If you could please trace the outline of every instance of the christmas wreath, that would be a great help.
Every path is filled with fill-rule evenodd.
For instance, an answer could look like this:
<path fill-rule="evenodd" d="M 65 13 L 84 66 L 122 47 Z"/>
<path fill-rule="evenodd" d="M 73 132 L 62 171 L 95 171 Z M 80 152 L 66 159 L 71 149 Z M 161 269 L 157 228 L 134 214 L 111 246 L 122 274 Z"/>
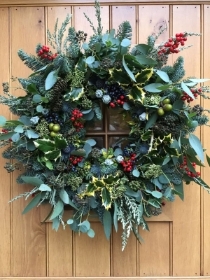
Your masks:
<path fill-rule="evenodd" d="M 124 249 L 131 232 L 140 240 L 138 227 L 149 229 L 144 218 L 160 214 L 165 201 L 173 201 L 176 195 L 183 199 L 183 182 L 187 183 L 194 182 L 208 190 L 208 186 L 201 178 L 196 166 L 203 166 L 204 154 L 200 140 L 193 133 L 197 127 L 207 124 L 209 119 L 204 108 L 197 104 L 191 102 L 198 97 L 209 98 L 204 94 L 210 90 L 206 87 L 197 85 L 206 79 L 184 78 L 185 73 L 183 58 L 178 57 L 172 67 L 167 65 L 168 56 L 184 49 L 188 37 L 197 34 L 185 32 L 176 34 L 161 45 L 155 45 L 156 40 L 160 34 L 148 36 L 147 44 L 139 44 L 131 49 L 131 39 L 132 31 L 129 21 L 124 21 L 117 30 L 110 30 L 103 34 L 102 29 L 99 3 L 95 2 L 95 7 L 98 24 L 96 29 L 90 19 L 85 15 L 95 34 L 86 43 L 87 33 L 75 30 L 74 26 L 69 28 L 67 38 L 63 41 L 63 36 L 70 20 L 69 15 L 59 29 L 56 22 L 54 33 L 47 32 L 49 44 L 55 49 L 54 54 L 48 46 L 39 44 L 36 48 L 36 55 L 29 55 L 22 50 L 18 52 L 19 57 L 34 72 L 27 78 L 17 78 L 26 95 L 16 97 L 11 94 L 8 83 L 3 84 L 4 95 L 0 96 L 0 103 L 7 105 L 12 113 L 19 117 L 15 120 L 7 120 L 2 116 L 0 122 L 2 129 L 0 137 L 1 147 L 8 146 L 3 152 L 3 157 L 10 161 L 4 166 L 9 173 L 17 169 L 25 170 L 17 179 L 18 184 L 31 184 L 31 190 L 15 197 L 12 201 L 20 197 L 31 198 L 23 213 L 25 213 L 37 206 L 48 203 L 52 206 L 47 219 L 51 219 L 54 230 L 58 230 L 60 224 L 64 227 L 68 225 L 73 231 L 85 233 L 91 238 L 95 235 L 88 218 L 95 212 L 103 224 L 106 237 L 110 238 L 112 223 L 117 231 L 119 221 L 122 226 L 122 248 Z M 122 137 L 109 148 L 101 148 L 95 139 L 90 139 L 86 133 L 98 120 L 102 120 L 105 107 L 111 110 L 121 109 L 124 120 L 129 128 L 128 137 Z M 63 215 L 67 206 L 71 206 L 72 210 L 67 221 L 63 221 Z"/>

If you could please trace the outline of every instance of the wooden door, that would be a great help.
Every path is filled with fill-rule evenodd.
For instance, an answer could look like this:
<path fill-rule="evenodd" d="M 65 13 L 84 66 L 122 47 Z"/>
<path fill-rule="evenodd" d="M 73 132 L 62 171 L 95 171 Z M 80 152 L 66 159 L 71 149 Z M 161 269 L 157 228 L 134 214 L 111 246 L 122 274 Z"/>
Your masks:
<path fill-rule="evenodd" d="M 174 275 L 182 279 L 186 276 L 190 279 L 207 279 L 210 274 L 210 248 L 208 240 L 210 239 L 210 196 L 198 187 L 192 184 L 185 187 L 185 203 L 179 199 L 174 203 L 166 203 L 163 214 L 148 220 L 151 232 L 140 232 L 144 240 L 144 244 L 138 244 L 133 235 L 130 239 L 125 251 L 121 253 L 121 233 L 114 232 L 110 241 L 105 240 L 102 225 L 96 220 L 92 223 L 97 236 L 92 240 L 86 236 L 74 234 L 67 228 L 64 232 L 61 228 L 58 232 L 52 231 L 50 223 L 41 224 L 40 222 L 44 216 L 46 211 L 44 207 L 36 209 L 24 216 L 20 215 L 26 203 L 23 199 L 8 205 L 9 199 L 25 191 L 25 187 L 18 185 L 15 180 L 18 174 L 8 175 L 3 168 L 4 162 L 1 158 L 0 179 L 1 194 L 0 199 L 1 223 L 0 238 L 0 279 L 40 279 L 58 277 L 57 279 L 69 279 L 76 276 L 78 280 L 85 279 L 115 279 L 142 279 L 153 276 L 157 279 L 169 279 Z M 110 28 L 116 27 L 124 20 L 129 20 L 133 28 L 133 44 L 138 42 L 145 43 L 148 35 L 152 33 L 157 33 L 161 27 L 167 25 L 167 31 L 159 37 L 159 42 L 166 40 L 169 36 L 178 32 L 187 31 L 202 33 L 202 37 L 190 37 L 188 44 L 193 44 L 192 48 L 181 53 L 185 59 L 186 76 L 210 77 L 209 33 L 208 28 L 210 24 L 210 6 L 205 1 L 195 4 L 189 1 L 181 1 L 178 5 L 173 1 L 162 4 L 149 1 L 145 4 L 139 2 L 121 1 L 112 2 L 104 1 L 102 7 L 102 20 L 104 31 Z M 57 18 L 61 23 L 68 13 L 73 14 L 72 23 L 76 28 L 91 34 L 91 29 L 83 15 L 83 11 L 94 21 L 94 14 L 93 3 L 86 5 L 82 4 L 78 1 L 50 1 L 6 1 L 0 0 L 0 81 L 9 81 L 11 76 L 24 77 L 30 73 L 16 55 L 18 49 L 23 48 L 26 52 L 34 53 L 36 44 L 46 42 L 46 28 L 52 29 Z M 97 139 L 105 144 L 109 145 L 113 138 L 118 137 L 126 132 L 122 126 L 116 127 L 116 123 L 120 122 L 117 114 L 112 116 L 108 115 L 98 132 L 92 132 Z M 209 130 L 206 128 L 199 132 L 205 147 L 210 149 L 210 145 L 208 140 Z M 209 168 L 201 170 L 203 179 L 210 183 Z M 6 107 L 1 106 L 0 112 L 9 118 L 10 114 Z M 210 103 L 207 99 L 203 105 L 207 109 Z M 15 94 L 23 94 L 18 90 Z M 172 56 L 171 63 L 176 58 Z"/>

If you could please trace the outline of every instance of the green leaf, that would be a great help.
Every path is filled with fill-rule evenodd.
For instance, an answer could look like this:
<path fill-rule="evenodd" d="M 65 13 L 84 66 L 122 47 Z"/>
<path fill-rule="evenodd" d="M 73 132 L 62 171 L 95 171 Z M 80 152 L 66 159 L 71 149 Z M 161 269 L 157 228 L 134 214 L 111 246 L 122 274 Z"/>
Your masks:
<path fill-rule="evenodd" d="M 84 61 L 89 65 L 91 64 L 95 61 L 95 57 L 94 56 L 91 56 L 87 57 L 88 58 Z"/>
<path fill-rule="evenodd" d="M 105 235 L 108 240 L 109 240 L 111 234 L 112 224 L 112 220 L 111 213 L 109 211 L 105 210 L 103 216 L 103 223 Z"/>
<path fill-rule="evenodd" d="M 61 151 L 59 150 L 52 150 L 54 151 L 50 151 L 45 153 L 45 157 L 49 160 L 55 160 L 61 156 Z"/>
<path fill-rule="evenodd" d="M 33 101 L 36 103 L 40 103 L 42 100 L 42 99 L 41 95 L 37 94 L 36 93 L 33 97 Z"/>
<path fill-rule="evenodd" d="M 121 69 L 110 69 L 109 72 L 112 78 L 112 79 L 121 84 L 127 85 L 130 84 L 131 80 L 130 82 L 130 79 L 125 71 Z"/>
<path fill-rule="evenodd" d="M 53 165 L 51 161 L 47 160 L 45 163 L 45 165 L 49 170 L 53 170 L 54 169 Z"/>
<path fill-rule="evenodd" d="M 87 234 L 90 238 L 94 238 L 95 234 L 94 230 L 91 228 L 87 231 Z"/>
<path fill-rule="evenodd" d="M 113 221 L 116 233 L 118 230 L 118 214 L 117 216 L 118 211 L 118 207 L 116 202 L 114 202 L 114 208 Z"/>
<path fill-rule="evenodd" d="M 132 80 L 135 82 L 136 82 L 136 80 L 133 73 L 132 72 L 128 67 L 125 61 L 124 57 L 123 55 L 122 63 L 124 68 L 131 79 Z"/>
<path fill-rule="evenodd" d="M 111 197 L 109 192 L 106 188 L 102 188 L 102 193 L 101 191 L 102 195 L 102 204 L 105 208 L 107 211 L 110 207 L 111 209 Z"/>
<path fill-rule="evenodd" d="M 158 178 L 159 182 L 162 184 L 168 184 L 169 182 L 168 178 L 163 174 L 161 174 Z"/>
<path fill-rule="evenodd" d="M 77 150 L 73 150 L 71 153 L 71 155 L 80 156 L 84 157 L 86 154 L 86 153 L 85 149 L 79 149 Z"/>
<path fill-rule="evenodd" d="M 50 90 L 55 84 L 57 82 L 59 69 L 56 70 L 52 71 L 48 74 L 48 75 L 45 81 L 45 90 Z"/>
<path fill-rule="evenodd" d="M 5 125 L 6 123 L 6 118 L 4 116 L 0 116 L 0 125 L 1 127 Z"/>
<path fill-rule="evenodd" d="M 142 88 L 137 86 L 138 85 L 133 85 L 132 88 L 129 93 L 129 98 L 134 100 L 135 101 L 140 101 L 142 104 L 143 100 L 143 99 L 145 95 L 145 93 Z"/>
<path fill-rule="evenodd" d="M 142 53 L 142 54 L 147 55 L 148 53 L 151 48 L 151 47 L 145 44 L 139 44 L 135 46 L 135 49 Z"/>
<path fill-rule="evenodd" d="M 24 209 L 22 213 L 22 214 L 26 214 L 28 212 L 33 208 L 39 204 L 42 194 L 40 193 L 38 193 L 29 203 Z"/>
<path fill-rule="evenodd" d="M 154 197 L 159 199 L 160 198 L 163 196 L 161 192 L 157 191 L 152 191 L 151 193 L 153 197 L 154 195 Z"/>
<path fill-rule="evenodd" d="M 40 186 L 41 184 L 45 184 L 44 183 L 40 178 L 36 177 L 25 176 L 21 176 L 21 178 L 25 183 L 30 184 L 36 186 Z"/>
<path fill-rule="evenodd" d="M 127 48 L 129 45 L 130 47 L 131 41 L 129 39 L 125 38 L 121 41 L 121 46 Z"/>
<path fill-rule="evenodd" d="M 173 110 L 179 110 L 183 108 L 184 104 L 185 103 L 181 100 L 176 100 L 173 104 Z"/>
<path fill-rule="evenodd" d="M 40 191 L 47 191 L 51 192 L 51 188 L 47 185 L 45 184 L 41 184 L 39 188 Z"/>
<path fill-rule="evenodd" d="M 147 130 L 155 124 L 157 120 L 158 116 L 156 113 L 154 113 L 150 116 L 149 117 L 149 118 L 146 124 L 145 129 L 146 130 Z"/>
<path fill-rule="evenodd" d="M 186 92 L 191 98 L 195 99 L 194 95 L 193 94 L 189 88 L 190 87 L 186 87 L 188 86 L 183 82 L 181 83 L 181 87 L 185 93 Z"/>
<path fill-rule="evenodd" d="M 155 70 L 156 73 L 164 82 L 169 83 L 170 80 L 168 74 L 166 72 L 159 70 Z"/>
<path fill-rule="evenodd" d="M 190 134 L 189 137 L 189 142 L 191 146 L 194 150 L 202 162 L 204 162 L 204 154 L 202 145 L 198 137 L 193 134 Z"/>
<path fill-rule="evenodd" d="M 55 142 L 55 147 L 59 149 L 64 149 L 67 145 L 67 141 L 65 139 L 58 137 L 56 137 L 54 138 Z"/>
<path fill-rule="evenodd" d="M 14 134 L 14 132 L 10 132 L 8 133 L 0 134 L 0 140 L 7 140 L 11 138 Z"/>
<path fill-rule="evenodd" d="M 59 193 L 59 196 L 61 199 L 65 204 L 69 204 L 69 200 L 70 201 L 68 193 L 63 189 L 61 189 Z"/>
<path fill-rule="evenodd" d="M 52 220 L 57 217 L 63 212 L 64 208 L 64 203 L 60 200 L 58 200 L 58 201 L 55 206 L 54 205 L 52 216 L 51 214 L 50 220 Z"/>
<path fill-rule="evenodd" d="M 210 158 L 206 153 L 206 159 L 209 166 L 210 166 Z"/>
<path fill-rule="evenodd" d="M 152 83 L 147 85 L 143 88 L 146 90 L 146 91 L 154 93 L 155 92 L 160 92 L 162 91 L 157 88 L 161 86 L 164 84 L 158 83 Z"/>
<path fill-rule="evenodd" d="M 157 208 L 160 208 L 161 205 L 160 202 L 154 199 L 150 199 L 146 202 L 149 202 L 147 203 Z"/>
<path fill-rule="evenodd" d="M 178 185 L 174 185 L 174 189 L 175 189 L 178 196 L 183 200 L 184 200 L 184 193 L 183 182 L 180 182 L 182 183 Z"/>
<path fill-rule="evenodd" d="M 137 54 L 136 59 L 140 64 L 144 65 L 153 66 L 157 64 L 157 62 L 151 58 L 147 57 L 146 55 L 142 54 L 143 55 L 138 55 Z"/>
<path fill-rule="evenodd" d="M 30 93 L 37 93 L 38 91 L 35 84 L 29 84 L 27 87 L 27 91 Z"/>

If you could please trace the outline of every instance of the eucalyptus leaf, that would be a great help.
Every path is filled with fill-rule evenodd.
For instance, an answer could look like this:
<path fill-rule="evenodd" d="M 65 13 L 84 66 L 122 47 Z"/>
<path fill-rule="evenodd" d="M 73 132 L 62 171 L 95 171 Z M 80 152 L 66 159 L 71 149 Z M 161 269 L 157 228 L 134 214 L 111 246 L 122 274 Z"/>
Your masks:
<path fill-rule="evenodd" d="M 111 234 L 112 226 L 112 220 L 111 213 L 109 211 L 105 210 L 103 216 L 103 223 L 105 235 L 108 240 L 109 240 Z"/>
<path fill-rule="evenodd" d="M 44 183 L 40 178 L 36 177 L 25 176 L 21 176 L 21 179 L 26 183 L 36 186 L 40 186 L 41 184 L 45 184 Z"/>
<path fill-rule="evenodd" d="M 63 212 L 64 208 L 64 203 L 60 200 L 58 200 L 58 201 L 55 205 L 53 209 L 52 216 L 51 214 L 50 220 L 52 220 L 57 217 Z"/>
<path fill-rule="evenodd" d="M 161 92 L 161 90 L 157 88 L 159 87 L 163 85 L 164 84 L 158 83 L 153 83 L 146 85 L 144 88 L 145 90 L 152 93 L 156 93 Z"/>
<path fill-rule="evenodd" d="M 11 138 L 13 142 L 18 142 L 20 139 L 20 134 L 18 133 L 14 133 L 16 134 L 13 134 Z"/>
<path fill-rule="evenodd" d="M 0 125 L 1 127 L 5 125 L 6 123 L 6 118 L 4 116 L 0 116 Z"/>
<path fill-rule="evenodd" d="M 59 192 L 59 196 L 61 199 L 65 204 L 69 204 L 69 200 L 70 201 L 68 193 L 63 189 L 62 188 Z"/>
<path fill-rule="evenodd" d="M 88 65 L 92 64 L 95 60 L 95 57 L 94 56 L 91 56 L 87 57 L 85 61 Z"/>
<path fill-rule="evenodd" d="M 140 176 L 140 172 L 136 169 L 135 168 L 132 172 L 132 175 L 135 177 L 139 177 Z"/>
<path fill-rule="evenodd" d="M 41 184 L 39 188 L 40 191 L 47 191 L 51 192 L 51 188 L 47 185 L 45 184 Z"/>
<path fill-rule="evenodd" d="M 154 197 L 159 199 L 160 198 L 163 196 L 161 192 L 157 191 L 152 191 L 151 193 L 153 197 L 154 195 Z"/>
<path fill-rule="evenodd" d="M 45 90 L 50 90 L 55 84 L 57 82 L 59 69 L 55 70 L 54 70 L 49 73 L 45 81 Z"/>
<path fill-rule="evenodd" d="M 190 134 L 189 137 L 189 142 L 191 146 L 194 150 L 202 162 L 204 162 L 204 154 L 202 145 L 198 137 L 193 134 Z"/>
<path fill-rule="evenodd" d="M 116 233 L 118 230 L 118 207 L 116 202 L 114 202 L 114 208 L 113 221 Z"/>
<path fill-rule="evenodd" d="M 24 129 L 23 130 L 23 125 L 19 125 L 13 130 L 18 133 L 23 133 Z"/>
<path fill-rule="evenodd" d="M 167 73 L 163 71 L 159 70 L 155 70 L 156 73 L 164 82 L 169 83 L 170 79 Z"/>
<path fill-rule="evenodd" d="M 130 46 L 131 42 L 129 39 L 125 38 L 121 41 L 121 46 L 126 48 Z"/>
<path fill-rule="evenodd" d="M 0 140 L 7 140 L 11 138 L 14 134 L 14 132 L 10 132 L 8 133 L 0 134 Z"/>
<path fill-rule="evenodd" d="M 43 107 L 42 105 L 38 105 L 36 108 L 36 111 L 40 113 L 41 112 L 42 112 L 44 108 Z"/>
<path fill-rule="evenodd" d="M 181 82 L 181 87 L 185 93 L 186 92 L 192 99 L 196 99 L 195 98 L 189 87 L 183 82 Z"/>
<path fill-rule="evenodd" d="M 87 231 L 87 234 L 90 238 L 94 238 L 95 234 L 94 230 L 91 228 Z"/>
<path fill-rule="evenodd" d="M 39 203 L 42 195 L 41 193 L 37 193 L 39 194 L 35 195 L 29 203 L 24 209 L 22 213 L 22 214 L 26 214 L 28 212 L 33 208 L 37 206 Z"/>
<path fill-rule="evenodd" d="M 91 146 L 95 146 L 96 145 L 96 141 L 93 139 L 87 139 L 85 142 Z"/>
<path fill-rule="evenodd" d="M 37 94 L 36 93 L 33 97 L 33 101 L 36 103 L 40 103 L 42 100 L 42 99 L 41 95 Z"/>

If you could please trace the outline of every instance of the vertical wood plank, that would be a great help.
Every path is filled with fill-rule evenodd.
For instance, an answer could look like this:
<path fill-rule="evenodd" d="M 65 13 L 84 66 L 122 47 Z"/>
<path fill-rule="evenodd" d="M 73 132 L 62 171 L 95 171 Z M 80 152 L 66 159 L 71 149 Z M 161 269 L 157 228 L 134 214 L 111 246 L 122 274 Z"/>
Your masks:
<path fill-rule="evenodd" d="M 72 266 L 72 232 L 69 227 L 68 225 L 64 231 L 61 227 L 58 232 L 52 229 L 52 225 L 53 224 L 49 223 L 47 224 L 48 230 L 47 228 L 48 235 L 47 233 L 48 253 L 48 276 L 70 277 L 71 277 L 73 273 Z"/>
<path fill-rule="evenodd" d="M 200 275 L 200 187 L 194 184 L 190 184 L 185 187 L 185 199 L 184 203 L 178 199 L 174 205 L 172 206 L 174 210 L 173 233 L 173 272 L 174 276 L 191 276 Z M 200 5 L 173 5 L 173 34 L 181 32 L 186 30 L 190 32 L 200 33 Z M 188 38 L 187 45 L 193 44 L 193 47 L 181 53 L 185 60 L 186 77 L 193 76 L 200 77 L 200 37 L 193 36 Z"/>
<path fill-rule="evenodd" d="M 89 238 L 86 234 L 74 234 L 74 247 L 75 269 L 75 275 L 73 276 L 80 277 L 84 276 L 87 277 L 106 277 L 110 276 L 110 242 L 106 239 L 103 231 L 103 227 L 100 222 L 92 222 L 91 225 L 95 232 L 95 236 L 93 239 Z"/>
<path fill-rule="evenodd" d="M 56 7 L 48 7 L 46 8 L 47 14 L 47 28 L 51 33 L 55 30 L 54 29 L 57 18 L 58 19 L 58 23 L 59 29 L 62 23 L 65 19 L 68 13 L 70 16 L 72 12 L 71 10 L 71 6 L 58 6 Z M 69 25 L 68 24 L 66 32 L 64 34 L 64 40 L 68 32 L 68 28 L 71 26 Z"/>
<path fill-rule="evenodd" d="M 113 28 L 117 31 L 118 27 L 121 23 L 125 21 L 129 21 L 132 27 L 132 44 L 134 44 L 137 42 L 136 37 L 136 13 L 135 6 L 128 5 L 130 6 L 124 5 L 126 6 L 112 6 L 112 17 L 110 20 Z"/>
<path fill-rule="evenodd" d="M 0 161 L 0 178 L 4 178 L 0 182 L 1 195 L 0 196 L 0 212 L 3 219 L 1 219 L 1 223 L 0 238 L 1 242 L 0 249 L 0 274 L 3 276 L 10 276 L 10 205 L 8 202 L 10 199 L 10 176 L 7 172 L 3 167 L 8 160 L 4 160 L 1 156 Z M 9 8 L 0 8 L 0 24 L 1 28 L 0 37 L 0 59 L 1 63 L 0 80 L 0 91 L 2 94 L 2 82 L 10 82 L 9 71 L 9 39 L 10 41 L 9 34 Z M 6 106 L 0 105 L 0 114 L 5 116 L 9 120 L 10 114 L 8 109 Z M 2 153 L 5 148 L 2 148 L 0 152 Z"/>
<path fill-rule="evenodd" d="M 203 244 L 202 242 L 204 256 L 203 257 L 203 275 L 209 276 L 210 274 L 210 249 L 209 245 L 210 235 L 210 194 L 205 191 L 204 190 L 203 211 Z M 206 78 L 210 78 L 210 70 L 209 66 L 210 64 L 209 41 L 209 37 L 210 15 L 210 5 L 204 5 L 204 18 L 203 27 L 204 51 L 203 55 L 204 65 L 204 72 L 203 76 Z M 209 156 L 210 152 L 209 131 L 209 127 L 204 127 L 202 135 L 203 143 L 204 147 L 207 149 L 207 153 Z M 207 167 L 202 169 L 203 178 L 206 183 L 210 185 L 210 180 L 209 169 L 207 163 L 205 164 Z M 205 109 L 209 109 L 210 107 L 210 100 L 206 99 L 205 98 L 202 105 Z M 204 84 L 210 86 L 210 82 L 206 83 Z"/>
<path fill-rule="evenodd" d="M 166 27 L 168 29 L 160 35 L 156 42 L 158 44 L 167 40 L 169 35 L 169 5 L 140 5 L 139 8 L 139 31 L 138 38 L 139 36 L 138 42 L 141 43 L 146 43 L 147 41 L 148 36 L 153 34 L 156 35 L 159 33 L 162 28 Z"/>
<path fill-rule="evenodd" d="M 73 26 L 74 26 L 76 30 L 81 30 L 87 33 L 88 36 L 86 37 L 88 38 L 93 35 L 94 32 L 90 26 L 90 24 L 87 20 L 84 15 L 84 13 L 88 16 L 93 23 L 94 27 L 97 28 L 97 21 L 95 15 L 95 10 L 93 6 L 85 6 L 81 5 L 83 6 L 75 6 L 73 10 Z M 107 31 L 105 30 L 109 30 L 109 7 L 107 6 L 101 6 L 101 20 L 103 29 L 103 33 L 104 33 Z"/>
<path fill-rule="evenodd" d="M 150 222 L 148 223 L 150 231 L 151 232 L 147 232 L 140 229 L 140 234 L 144 240 L 144 243 L 137 245 L 141 248 L 139 249 L 140 253 L 140 258 L 139 262 L 140 270 L 140 277 L 151 276 L 169 276 L 170 259 L 169 233 L 170 235 L 169 228 L 169 222 Z"/>
<path fill-rule="evenodd" d="M 111 267 L 112 275 L 110 276 L 119 277 L 133 277 L 137 276 L 137 242 L 135 237 L 133 233 L 131 231 L 131 235 L 129 238 L 128 243 L 124 251 L 122 253 L 122 241 L 121 237 L 122 231 L 120 230 L 116 233 L 113 229 L 112 250 Z"/>
<path fill-rule="evenodd" d="M 45 226 L 40 226 L 39 209 L 35 209 L 23 217 L 21 213 L 27 203 L 22 198 L 12 204 L 12 267 L 11 274 L 14 276 L 46 276 L 46 255 L 45 232 Z M 22 48 L 29 53 L 34 53 L 37 43 L 44 41 L 44 8 L 34 7 L 15 7 L 11 9 L 11 74 L 15 77 L 27 77 L 30 72 L 17 55 L 17 50 Z M 15 180 L 17 174 L 13 175 L 12 197 L 14 197 L 21 193 L 27 192 L 27 186 L 17 185 Z M 23 94 L 23 92 L 19 91 L 15 94 Z"/>

